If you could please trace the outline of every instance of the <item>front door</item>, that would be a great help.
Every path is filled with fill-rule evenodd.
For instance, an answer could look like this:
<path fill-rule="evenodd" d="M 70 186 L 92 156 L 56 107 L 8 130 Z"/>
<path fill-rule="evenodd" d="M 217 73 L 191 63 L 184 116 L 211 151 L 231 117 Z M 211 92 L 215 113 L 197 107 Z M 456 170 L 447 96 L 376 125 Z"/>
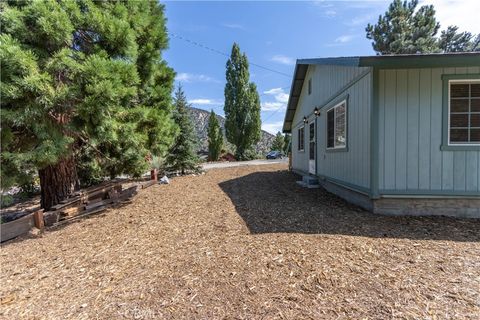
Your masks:
<path fill-rule="evenodd" d="M 315 121 L 309 124 L 309 173 L 312 174 L 316 174 L 316 164 L 315 157 L 316 159 L 315 132 Z"/>

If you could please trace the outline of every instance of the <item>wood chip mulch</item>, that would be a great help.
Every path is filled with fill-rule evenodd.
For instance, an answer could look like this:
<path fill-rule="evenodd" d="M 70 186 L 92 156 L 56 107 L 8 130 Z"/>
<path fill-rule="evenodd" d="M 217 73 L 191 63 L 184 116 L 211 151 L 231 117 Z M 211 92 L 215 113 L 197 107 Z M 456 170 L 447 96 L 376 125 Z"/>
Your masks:
<path fill-rule="evenodd" d="M 170 185 L 156 185 L 139 192 L 132 203 L 60 228 L 51 229 L 38 236 L 30 236 L 3 243 L 1 249 L 0 319 L 158 319 L 353 319 L 478 319 L 480 314 L 480 220 L 381 216 L 363 211 L 320 189 L 304 189 L 295 184 L 298 177 L 286 171 L 285 165 L 270 165 L 211 170 L 204 175 L 174 178 Z"/>

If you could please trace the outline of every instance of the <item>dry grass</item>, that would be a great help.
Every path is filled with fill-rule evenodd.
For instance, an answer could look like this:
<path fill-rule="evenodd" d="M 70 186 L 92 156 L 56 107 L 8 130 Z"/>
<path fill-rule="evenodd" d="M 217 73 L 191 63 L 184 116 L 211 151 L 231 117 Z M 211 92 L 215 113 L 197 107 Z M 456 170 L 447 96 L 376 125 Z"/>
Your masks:
<path fill-rule="evenodd" d="M 140 192 L 131 204 L 59 229 L 47 231 L 42 237 L 20 239 L 1 245 L 1 272 L 2 276 L 0 317 L 7 319 L 28 318 L 68 319 L 159 318 L 214 318 L 263 319 L 288 318 L 445 319 L 478 318 L 480 311 L 480 221 L 440 218 L 414 218 L 377 216 L 358 209 L 321 190 L 302 189 L 294 183 L 296 176 L 285 171 L 284 165 L 215 169 L 202 176 L 175 178 L 172 184 L 164 186 L 157 185 Z"/>

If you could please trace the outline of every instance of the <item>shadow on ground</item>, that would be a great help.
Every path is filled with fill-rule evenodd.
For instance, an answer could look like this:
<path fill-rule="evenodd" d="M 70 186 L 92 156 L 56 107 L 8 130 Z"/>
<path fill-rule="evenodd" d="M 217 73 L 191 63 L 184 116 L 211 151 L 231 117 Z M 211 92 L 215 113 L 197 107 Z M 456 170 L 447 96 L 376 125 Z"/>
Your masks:
<path fill-rule="evenodd" d="M 430 240 L 444 240 L 476 242 L 480 241 L 480 219 L 459 219 L 439 216 L 431 217 L 387 216 L 374 214 L 352 205 L 322 189 L 306 189 L 299 186 L 294 182 L 301 177 L 284 170 L 267 172 L 257 172 L 220 183 L 219 185 L 230 198 L 252 234 L 276 233 L 335 234 L 381 238 L 400 238 Z"/>

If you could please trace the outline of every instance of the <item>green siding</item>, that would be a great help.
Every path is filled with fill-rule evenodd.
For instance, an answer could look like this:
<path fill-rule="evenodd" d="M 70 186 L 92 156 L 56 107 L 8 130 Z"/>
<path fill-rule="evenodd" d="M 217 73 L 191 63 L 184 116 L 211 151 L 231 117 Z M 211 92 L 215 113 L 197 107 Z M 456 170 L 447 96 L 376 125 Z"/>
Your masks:
<path fill-rule="evenodd" d="M 384 195 L 396 191 L 404 191 L 410 194 L 425 194 L 432 193 L 449 194 L 480 194 L 480 150 L 441 150 L 443 125 L 442 121 L 442 74 L 474 74 L 480 72 L 480 67 L 456 68 L 412 69 L 380 70 L 379 75 L 379 174 L 379 188 Z"/>
<path fill-rule="evenodd" d="M 316 146 L 317 156 L 316 166 L 318 175 L 365 189 L 370 187 L 370 118 L 371 96 L 371 76 L 367 73 L 369 69 L 355 67 L 319 65 L 309 67 L 306 76 L 293 122 L 292 131 L 292 164 L 294 169 L 308 173 L 308 130 L 305 130 L 305 141 L 306 149 L 304 153 L 297 150 L 298 129 L 303 123 L 303 117 L 307 115 L 309 122 L 314 121 L 313 111 L 315 107 L 323 108 L 316 124 L 317 136 L 317 142 Z M 341 98 L 348 95 L 347 118 L 347 142 L 348 152 L 326 152 L 326 109 L 334 105 Z M 312 94 L 308 96 L 307 87 L 309 78 L 312 78 Z M 342 91 L 349 84 L 348 88 Z"/>

